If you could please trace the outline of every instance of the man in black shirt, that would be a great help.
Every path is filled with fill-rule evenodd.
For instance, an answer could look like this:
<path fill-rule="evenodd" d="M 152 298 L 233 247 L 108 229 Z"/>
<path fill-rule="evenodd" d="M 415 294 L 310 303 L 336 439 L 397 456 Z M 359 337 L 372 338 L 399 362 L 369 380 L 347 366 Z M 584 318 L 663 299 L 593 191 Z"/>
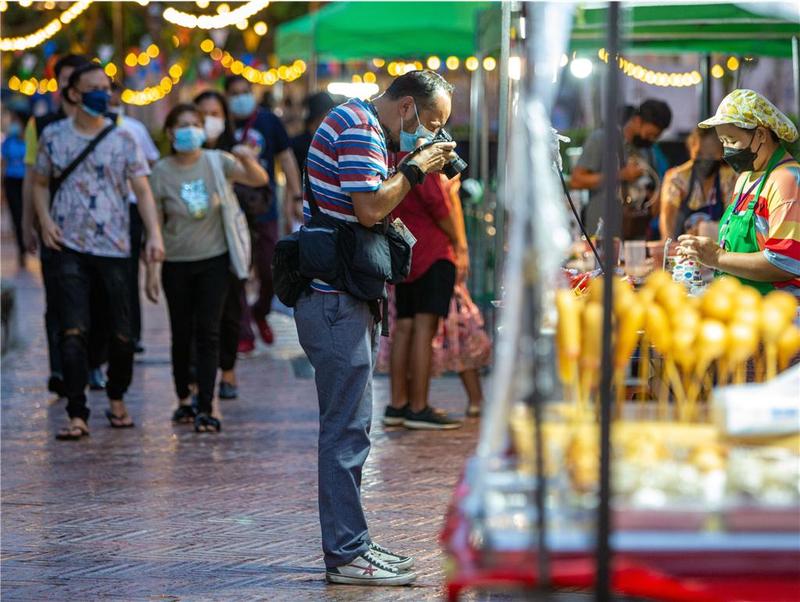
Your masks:
<path fill-rule="evenodd" d="M 26 149 L 25 162 L 27 167 L 23 185 L 23 217 L 22 230 L 25 247 L 31 252 L 35 252 L 37 245 L 34 220 L 33 193 L 33 170 L 38 150 L 38 140 L 45 127 L 52 123 L 73 116 L 77 108 L 62 92 L 59 105 L 54 111 L 38 117 L 31 117 L 27 125 L 25 135 Z M 64 387 L 59 345 L 59 334 L 60 328 L 57 315 L 59 299 L 54 268 L 55 252 L 41 244 L 40 252 L 41 268 L 46 300 L 45 321 L 48 343 L 50 375 L 48 382 L 48 390 L 60 396 L 64 396 Z M 89 62 L 87 56 L 72 54 L 61 57 L 56 63 L 54 69 L 59 91 L 65 90 L 70 77 L 76 68 Z"/>

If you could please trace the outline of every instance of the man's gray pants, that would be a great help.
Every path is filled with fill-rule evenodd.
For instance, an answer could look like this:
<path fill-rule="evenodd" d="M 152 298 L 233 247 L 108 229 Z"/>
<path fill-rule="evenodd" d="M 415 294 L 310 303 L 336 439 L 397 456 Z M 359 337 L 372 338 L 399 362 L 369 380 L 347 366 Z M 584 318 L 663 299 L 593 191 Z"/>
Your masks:
<path fill-rule="evenodd" d="M 326 567 L 331 568 L 347 564 L 366 551 L 370 543 L 366 519 L 362 508 L 360 490 L 363 466 L 370 450 L 369 436 L 372 414 L 372 380 L 377 348 L 377 328 L 368 304 L 346 294 L 327 294 L 312 292 L 298 299 L 295 309 L 295 320 L 300 343 L 314 368 L 320 413 L 318 460 L 319 509 L 323 548 Z"/>

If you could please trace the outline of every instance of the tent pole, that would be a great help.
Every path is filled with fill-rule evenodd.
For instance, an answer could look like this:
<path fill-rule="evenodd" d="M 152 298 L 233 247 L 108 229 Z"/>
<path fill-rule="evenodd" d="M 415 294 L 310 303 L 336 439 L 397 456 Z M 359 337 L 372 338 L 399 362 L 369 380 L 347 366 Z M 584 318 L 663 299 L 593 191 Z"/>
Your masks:
<path fill-rule="evenodd" d="M 613 353 L 612 330 L 612 305 L 614 282 L 615 239 L 620 231 L 620 216 L 617 192 L 618 171 L 619 165 L 616 153 L 606 153 L 603 163 L 604 179 L 604 219 L 605 225 L 603 266 L 605 274 L 603 292 L 603 324 L 600 397 L 600 483 L 597 519 L 596 558 L 596 601 L 601 602 L 611 602 L 612 551 L 610 539 L 612 530 L 610 506 L 611 494 L 611 408 L 614 398 L 612 368 Z M 611 61 L 606 70 L 605 124 L 613 124 L 616 120 L 619 101 L 619 71 Z M 608 2 L 607 49 L 610 57 L 615 57 L 619 51 L 619 2 Z M 620 131 L 614 127 L 606 127 L 606 146 L 612 149 L 620 147 Z"/>
<path fill-rule="evenodd" d="M 504 266 L 505 226 L 506 208 L 498 199 L 504 199 L 507 176 L 508 150 L 508 126 L 510 119 L 510 80 L 508 76 L 508 62 L 510 54 L 510 40 L 511 2 L 501 2 L 501 40 L 499 70 L 499 101 L 498 128 L 497 177 L 498 187 L 494 219 L 495 224 L 494 297 L 499 299 L 502 282 L 502 278 Z"/>
<path fill-rule="evenodd" d="M 796 36 L 793 36 L 792 41 L 792 57 L 793 85 L 794 89 L 795 111 L 796 118 L 800 120 L 800 37 Z"/>
<path fill-rule="evenodd" d="M 700 89 L 700 114 L 699 121 L 708 118 L 711 114 L 711 98 L 712 94 L 711 65 L 711 54 L 704 54 L 701 59 L 700 69 L 702 77 L 702 81 Z"/>
<path fill-rule="evenodd" d="M 480 89 L 481 83 L 479 79 L 480 70 L 472 71 L 470 83 L 470 122 L 469 145 L 469 177 L 479 182 L 481 178 L 480 169 L 480 122 L 481 118 L 480 101 Z M 470 270 L 469 278 L 470 282 L 470 290 L 474 293 L 478 292 L 479 279 L 477 266 L 481 260 L 481 256 L 479 252 L 482 218 L 477 216 L 479 205 L 478 200 L 482 204 L 482 199 L 475 199 L 468 211 L 464 212 L 466 216 L 473 217 L 466 222 L 468 239 L 470 243 L 470 264 L 476 268 Z M 480 196 L 485 197 L 485 189 Z"/>

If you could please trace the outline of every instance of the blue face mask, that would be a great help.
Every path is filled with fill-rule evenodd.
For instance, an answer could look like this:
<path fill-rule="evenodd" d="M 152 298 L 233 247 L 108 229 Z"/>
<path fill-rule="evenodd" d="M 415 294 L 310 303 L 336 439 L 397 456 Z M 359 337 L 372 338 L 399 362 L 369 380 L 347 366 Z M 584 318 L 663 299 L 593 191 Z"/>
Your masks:
<path fill-rule="evenodd" d="M 256 108 L 256 103 L 254 95 L 251 93 L 246 93 L 240 94 L 231 97 L 229 102 L 231 111 L 236 117 L 246 117 L 252 114 Z"/>
<path fill-rule="evenodd" d="M 400 152 L 411 152 L 417 147 L 417 140 L 421 138 L 427 140 L 434 138 L 435 134 L 431 132 L 421 124 L 417 111 L 416 105 L 414 106 L 415 115 L 419 124 L 416 129 L 412 134 L 403 130 L 403 119 L 401 115 L 400 142 Z"/>
<path fill-rule="evenodd" d="M 202 128 L 191 126 L 174 129 L 174 136 L 173 147 L 178 152 L 191 152 L 200 148 L 207 138 L 205 132 Z"/>
<path fill-rule="evenodd" d="M 106 114 L 108 110 L 108 104 L 110 100 L 110 93 L 105 90 L 93 90 L 91 91 L 82 93 L 81 101 L 83 110 L 90 115 L 94 117 L 102 116 Z"/>
<path fill-rule="evenodd" d="M 7 131 L 9 137 L 14 137 L 19 136 L 22 132 L 22 127 L 20 123 L 16 122 L 11 122 L 8 127 L 8 133 Z"/>

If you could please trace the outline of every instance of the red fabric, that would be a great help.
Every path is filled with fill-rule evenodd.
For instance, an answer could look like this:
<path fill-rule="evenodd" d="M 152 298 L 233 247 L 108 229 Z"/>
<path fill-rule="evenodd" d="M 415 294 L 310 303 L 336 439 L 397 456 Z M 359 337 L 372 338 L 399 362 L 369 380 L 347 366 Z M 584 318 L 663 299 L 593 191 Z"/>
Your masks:
<path fill-rule="evenodd" d="M 450 239 L 437 223 L 447 217 L 452 212 L 452 204 L 450 198 L 450 183 L 441 174 L 429 174 L 421 185 L 413 187 L 391 215 L 400 218 L 417 240 L 412 252 L 412 262 L 410 274 L 405 282 L 412 282 L 422 276 L 436 261 L 443 260 L 455 261 L 455 256 Z M 404 154 L 398 153 L 397 162 L 401 160 Z"/>

